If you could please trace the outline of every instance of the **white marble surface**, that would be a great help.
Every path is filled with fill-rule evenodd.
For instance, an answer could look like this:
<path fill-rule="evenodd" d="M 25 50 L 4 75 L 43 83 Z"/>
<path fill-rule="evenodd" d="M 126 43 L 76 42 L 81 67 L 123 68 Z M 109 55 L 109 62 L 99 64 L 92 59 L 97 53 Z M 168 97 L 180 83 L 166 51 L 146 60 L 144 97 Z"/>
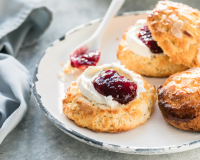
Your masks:
<path fill-rule="evenodd" d="M 0 146 L 0 160 L 9 160 L 13 159 L 20 160 L 55 160 L 70 159 L 74 160 L 79 159 L 84 159 L 88 160 L 93 159 L 108 160 L 112 159 L 119 160 L 130 160 L 134 159 L 147 160 L 174 160 L 172 159 L 180 160 L 185 159 L 190 160 L 199 159 L 200 155 L 200 148 L 186 152 L 167 155 L 156 155 L 152 156 L 134 155 L 130 155 L 102 150 L 85 144 L 78 141 L 65 134 L 54 126 L 44 115 L 40 110 L 35 101 L 32 95 L 27 114 L 16 128 L 8 135 Z M 21 49 L 18 55 L 17 59 L 28 68 L 33 76 L 35 65 L 38 62 L 44 51 L 54 40 L 62 36 L 67 31 L 80 24 L 85 23 L 93 19 L 101 17 L 104 15 L 111 1 L 111 0 L 47 0 L 43 3 L 54 11 L 54 19 L 51 25 L 45 34 L 40 39 L 37 43 L 30 47 Z M 127 0 L 119 12 L 123 12 L 141 10 L 149 10 L 153 8 L 157 1 L 158 0 Z M 200 10 L 200 4 L 199 0 L 178 0 L 178 1 L 189 5 Z"/>

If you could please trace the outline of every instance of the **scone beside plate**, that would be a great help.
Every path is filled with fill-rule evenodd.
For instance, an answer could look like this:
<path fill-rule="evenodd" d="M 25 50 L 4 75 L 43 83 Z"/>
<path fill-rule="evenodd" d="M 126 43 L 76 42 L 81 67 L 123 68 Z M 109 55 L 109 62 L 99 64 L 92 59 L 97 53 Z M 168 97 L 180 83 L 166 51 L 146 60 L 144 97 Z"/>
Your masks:
<path fill-rule="evenodd" d="M 200 68 L 194 68 L 186 71 L 175 74 L 169 77 L 165 82 L 163 86 L 161 86 L 157 89 L 158 95 L 158 104 L 164 118 L 168 123 L 176 127 L 177 128 L 189 131 L 200 131 L 200 99 Z"/>
<path fill-rule="evenodd" d="M 123 66 L 114 63 L 112 64 L 105 64 L 100 66 L 90 67 L 84 71 L 77 81 L 72 83 L 68 89 L 64 100 L 63 101 L 63 111 L 66 116 L 70 119 L 74 120 L 80 127 L 86 127 L 94 131 L 99 132 L 120 132 L 127 131 L 134 128 L 139 125 L 143 124 L 150 116 L 152 112 L 154 103 L 156 102 L 156 91 L 155 87 L 147 82 L 138 74 L 132 72 L 127 69 Z"/>

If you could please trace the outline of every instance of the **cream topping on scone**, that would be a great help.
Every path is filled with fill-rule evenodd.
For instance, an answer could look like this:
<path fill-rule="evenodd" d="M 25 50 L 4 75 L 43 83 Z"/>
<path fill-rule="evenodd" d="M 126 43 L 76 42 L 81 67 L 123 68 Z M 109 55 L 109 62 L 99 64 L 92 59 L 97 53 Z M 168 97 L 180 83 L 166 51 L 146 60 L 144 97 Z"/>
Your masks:
<path fill-rule="evenodd" d="M 139 39 L 138 35 L 141 28 L 145 25 L 147 25 L 147 20 L 145 19 L 140 19 L 138 20 L 137 20 L 134 26 L 128 31 L 126 40 L 129 51 L 130 50 L 134 53 L 144 57 L 148 57 L 150 59 L 152 54 L 153 54 L 147 46 Z"/>
<path fill-rule="evenodd" d="M 116 63 L 111 63 L 113 64 L 104 64 L 100 66 L 91 66 L 86 69 L 78 78 L 77 80 L 77 84 L 82 94 L 90 100 L 103 105 L 111 106 L 112 108 L 121 106 L 123 105 L 116 101 L 114 101 L 112 96 L 107 96 L 107 97 L 97 92 L 92 82 L 98 75 L 100 71 L 108 69 L 113 69 L 117 71 L 119 75 L 123 75 L 125 77 L 129 79 L 137 84 L 137 89 L 136 94 L 138 95 L 134 98 L 137 99 L 138 99 L 141 93 L 146 91 L 144 87 L 144 83 L 140 75 L 133 72 L 127 69 L 122 65 L 120 65 Z"/>

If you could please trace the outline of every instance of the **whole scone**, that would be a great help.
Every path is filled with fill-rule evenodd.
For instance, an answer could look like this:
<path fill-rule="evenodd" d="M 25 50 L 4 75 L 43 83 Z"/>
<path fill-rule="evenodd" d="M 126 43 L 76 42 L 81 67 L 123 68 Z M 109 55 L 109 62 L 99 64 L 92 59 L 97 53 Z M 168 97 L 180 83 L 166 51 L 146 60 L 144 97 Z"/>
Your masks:
<path fill-rule="evenodd" d="M 92 84 L 86 83 L 87 81 L 83 84 L 84 79 L 78 78 L 77 82 L 73 82 L 68 89 L 65 97 L 63 100 L 63 112 L 69 119 L 74 120 L 77 125 L 81 127 L 86 127 L 94 131 L 99 132 L 122 132 L 127 131 L 134 128 L 139 125 L 143 124 L 150 116 L 152 112 L 154 103 L 155 103 L 157 98 L 156 94 L 156 90 L 154 86 L 145 81 L 141 76 L 135 73 L 131 73 L 136 76 L 135 78 L 139 79 L 137 85 L 138 89 L 137 91 L 138 95 L 132 100 L 126 104 L 121 104 L 116 102 L 112 103 L 115 100 L 109 100 L 107 104 L 103 104 L 96 101 L 98 99 L 98 95 L 92 87 Z M 93 78 L 93 71 L 95 74 L 102 70 L 109 69 L 116 69 L 120 73 L 121 66 L 112 64 L 110 65 L 102 65 L 105 67 L 98 66 L 94 67 L 90 67 L 83 72 L 82 77 L 86 76 L 89 80 Z M 144 91 L 139 92 L 140 87 L 144 87 Z M 107 101 L 110 97 L 102 97 Z M 88 88 L 88 92 L 93 92 L 90 94 L 86 94 Z M 125 67 L 122 71 L 126 71 Z M 138 86 L 142 84 L 144 86 Z M 116 103 L 118 105 L 112 105 Z"/>
<path fill-rule="evenodd" d="M 147 16 L 147 24 L 141 28 L 138 32 L 138 36 L 134 36 L 131 30 L 135 31 L 132 27 L 125 33 L 121 42 L 118 48 L 117 58 L 128 68 L 138 73 L 146 76 L 159 77 L 164 77 L 168 76 L 177 72 L 183 71 L 189 68 L 196 67 L 200 67 L 200 12 L 196 9 L 194 9 L 186 5 L 179 3 L 168 1 L 159 1 L 153 10 L 152 13 Z M 150 56 L 145 55 L 146 52 L 148 52 L 143 45 L 143 49 L 141 49 L 142 44 L 139 42 L 138 38 L 150 49 L 152 53 Z M 151 46 L 153 48 L 154 46 L 160 50 L 159 52 L 151 50 Z"/>
<path fill-rule="evenodd" d="M 164 85 L 160 86 L 157 90 L 158 96 L 158 104 L 162 114 L 165 120 L 170 124 L 177 128 L 189 131 L 200 131 L 200 122 L 199 124 L 200 118 L 200 68 L 194 68 L 186 71 L 175 74 L 171 76 L 165 81 Z"/>
<path fill-rule="evenodd" d="M 180 64 L 175 64 L 171 62 L 170 61 L 170 57 L 165 54 L 151 54 L 151 56 L 150 58 L 141 56 L 141 55 L 136 54 L 128 48 L 126 40 L 127 39 L 127 35 L 128 31 L 133 27 L 129 27 L 126 31 L 118 47 L 117 53 L 117 57 L 120 61 L 123 64 L 130 70 L 134 71 L 142 75 L 150 77 L 167 77 L 175 73 L 188 69 L 188 67 L 184 65 Z"/>
<path fill-rule="evenodd" d="M 169 56 L 172 63 L 178 64 L 182 64 L 188 66 L 189 68 L 196 67 L 200 67 L 200 51 L 199 53 L 200 45 L 200 12 L 196 9 L 194 9 L 186 5 L 179 3 L 168 1 L 159 1 L 151 14 L 147 18 L 148 26 L 154 39 L 163 50 L 165 54 Z"/>

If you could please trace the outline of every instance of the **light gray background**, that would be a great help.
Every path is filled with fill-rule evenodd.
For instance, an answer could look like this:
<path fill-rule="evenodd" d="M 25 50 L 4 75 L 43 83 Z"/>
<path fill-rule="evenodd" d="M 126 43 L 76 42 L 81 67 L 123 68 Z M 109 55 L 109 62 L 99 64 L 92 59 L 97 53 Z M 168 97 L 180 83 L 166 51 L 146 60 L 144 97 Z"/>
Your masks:
<path fill-rule="evenodd" d="M 36 103 L 32 95 L 27 114 L 15 129 L 8 135 L 0 146 L 0 160 L 8 160 L 12 159 L 19 160 L 63 160 L 61 159 L 69 160 L 84 159 L 88 160 L 93 159 L 108 160 L 112 159 L 119 160 L 131 160 L 135 159 L 144 160 L 170 160 L 174 159 L 179 160 L 185 159 L 189 160 L 200 159 L 200 148 L 186 152 L 167 155 L 144 156 L 140 155 L 130 155 L 112 152 L 103 150 L 87 145 L 76 140 L 65 134 L 54 126 L 44 115 L 39 108 Z M 54 19 L 51 25 L 45 34 L 40 39 L 37 43 L 30 47 L 21 49 L 17 57 L 20 62 L 25 65 L 33 76 L 35 65 L 38 62 L 44 51 L 54 40 L 61 37 L 67 31 L 81 24 L 100 17 L 103 17 L 111 1 L 112 0 L 45 0 L 44 5 L 51 7 L 54 13 Z M 158 0 L 127 0 L 119 12 L 123 12 L 141 10 L 148 10 L 153 9 L 157 1 Z M 200 0 L 179 0 L 178 1 L 189 5 L 192 7 L 200 9 Z"/>

